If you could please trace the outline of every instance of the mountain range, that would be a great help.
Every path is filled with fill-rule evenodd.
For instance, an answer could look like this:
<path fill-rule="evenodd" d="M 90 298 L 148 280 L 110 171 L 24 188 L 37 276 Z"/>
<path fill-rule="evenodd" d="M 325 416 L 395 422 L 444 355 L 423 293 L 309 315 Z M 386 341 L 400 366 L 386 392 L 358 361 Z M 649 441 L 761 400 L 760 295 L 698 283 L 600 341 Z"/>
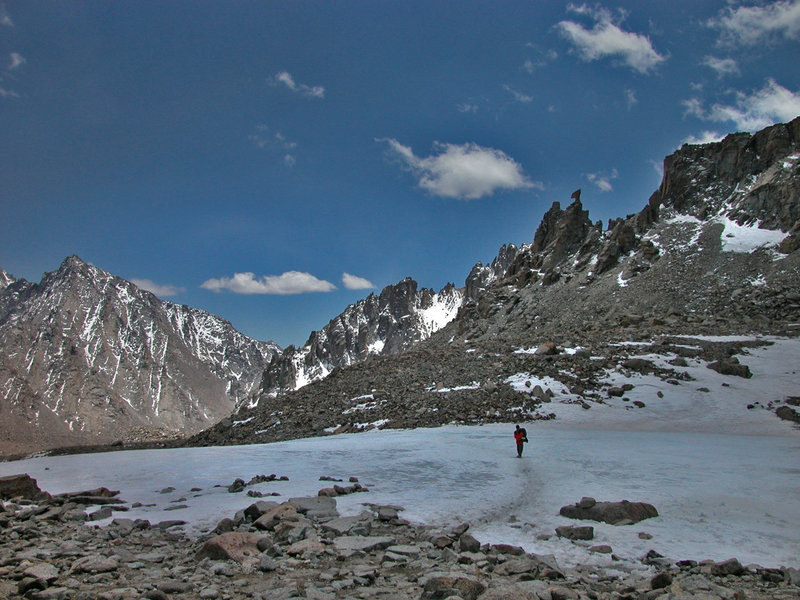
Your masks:
<path fill-rule="evenodd" d="M 738 133 L 712 144 L 686 145 L 665 159 L 663 181 L 638 213 L 603 224 L 591 221 L 578 192 L 564 209 L 558 201 L 546 212 L 529 245 L 504 245 L 489 265 L 475 264 L 461 289 L 450 284 L 437 293 L 408 278 L 347 308 L 298 348 L 253 340 L 235 331 L 229 322 L 199 310 L 162 301 L 132 284 L 71 256 L 37 285 L 0 273 L 0 452 L 24 452 L 57 446 L 149 440 L 198 433 L 189 443 L 208 444 L 257 442 L 379 427 L 411 427 L 456 422 L 510 421 L 519 416 L 550 418 L 541 408 L 562 385 L 572 401 L 587 406 L 608 394 L 598 375 L 631 359 L 610 342 L 626 337 L 680 347 L 670 336 L 702 333 L 713 336 L 736 333 L 797 335 L 800 311 L 800 118 L 753 134 Z M 552 378 L 552 389 L 518 390 L 509 380 L 522 371 Z M 730 361 L 737 348 L 708 342 L 701 351 L 706 359 Z"/>

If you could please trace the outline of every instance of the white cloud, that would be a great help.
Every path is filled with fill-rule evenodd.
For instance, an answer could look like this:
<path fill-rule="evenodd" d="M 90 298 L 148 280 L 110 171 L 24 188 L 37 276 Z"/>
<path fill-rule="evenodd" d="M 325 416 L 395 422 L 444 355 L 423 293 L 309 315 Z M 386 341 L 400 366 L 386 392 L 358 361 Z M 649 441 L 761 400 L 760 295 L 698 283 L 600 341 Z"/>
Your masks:
<path fill-rule="evenodd" d="M 530 181 L 523 172 L 521 165 L 500 150 L 481 147 L 474 143 L 467 143 L 462 145 L 435 143 L 434 148 L 438 154 L 423 158 L 415 155 L 410 147 L 401 144 L 393 139 L 381 139 L 388 144 L 392 154 L 411 170 L 418 179 L 418 186 L 437 196 L 464 199 L 475 199 L 491 195 L 498 190 L 509 189 L 543 188 L 542 183 Z"/>
<path fill-rule="evenodd" d="M 696 98 L 692 98 L 683 102 L 686 113 L 708 121 L 721 122 L 733 122 L 739 130 L 750 131 L 755 131 L 781 121 L 789 121 L 800 115 L 800 91 L 794 93 L 770 78 L 762 89 L 749 94 L 735 92 L 735 102 L 731 105 L 715 104 L 708 110 L 704 109 L 702 101 Z"/>
<path fill-rule="evenodd" d="M 12 52 L 10 55 L 11 62 L 8 68 L 9 71 L 15 70 L 27 62 L 25 58 L 16 52 Z"/>
<path fill-rule="evenodd" d="M 139 288 L 150 292 L 160 297 L 168 297 L 177 295 L 185 291 L 185 288 L 171 285 L 166 285 L 158 284 L 149 279 L 141 279 L 133 278 L 129 280 Z"/>
<path fill-rule="evenodd" d="M 309 273 L 294 271 L 290 271 L 276 276 L 264 276 L 257 278 L 253 272 L 236 273 L 231 277 L 216 278 L 205 281 L 201 286 L 202 288 L 218 292 L 226 290 L 239 294 L 253 294 L 292 295 L 313 292 L 328 292 L 337 288 L 329 282 L 317 278 Z"/>
<path fill-rule="evenodd" d="M 589 62 L 607 57 L 617 57 L 625 64 L 637 72 L 645 74 L 667 59 L 655 50 L 649 38 L 643 35 L 622 30 L 615 21 L 610 11 L 602 8 L 593 8 L 586 5 L 570 5 L 569 10 L 578 14 L 589 16 L 596 21 L 592 29 L 588 30 L 581 25 L 572 21 L 562 21 L 556 25 L 563 37 L 572 42 L 583 60 Z M 623 18 L 625 13 L 620 13 Z"/>
<path fill-rule="evenodd" d="M 514 89 L 508 85 L 504 85 L 503 88 L 513 96 L 515 101 L 522 103 L 531 103 L 534 99 L 533 97 L 525 94 Z"/>
<path fill-rule="evenodd" d="M 800 39 L 800 0 L 784 0 L 765 5 L 730 7 L 720 12 L 718 17 L 709 21 L 708 25 L 721 31 L 720 43 L 724 45 L 753 45 L 781 38 L 792 39 Z"/>
<path fill-rule="evenodd" d="M 363 278 L 344 272 L 342 276 L 342 283 L 345 288 L 349 290 L 362 290 L 375 288 L 375 285 L 367 279 Z"/>
<path fill-rule="evenodd" d="M 739 67 L 737 61 L 731 58 L 722 59 L 709 55 L 704 58 L 701 64 L 707 66 L 715 71 L 720 79 L 721 78 L 727 75 L 739 75 L 740 73 Z"/>
<path fill-rule="evenodd" d="M 272 85 L 283 85 L 293 92 L 298 93 L 304 96 L 314 98 L 324 98 L 325 94 L 325 88 L 321 86 L 309 86 L 305 84 L 300 84 L 296 82 L 291 74 L 286 71 L 281 71 L 267 81 Z"/>
<path fill-rule="evenodd" d="M 283 158 L 283 162 L 286 166 L 291 167 L 295 166 L 297 161 L 296 160 L 294 156 L 290 154 L 286 154 Z"/>
<path fill-rule="evenodd" d="M 5 98 L 19 98 L 19 94 L 12 90 L 7 89 L 2 87 L 0 87 L 0 97 Z"/>
<path fill-rule="evenodd" d="M 700 133 L 700 136 L 689 136 L 682 141 L 680 145 L 686 144 L 690 144 L 694 145 L 711 143 L 721 141 L 724 137 L 724 135 L 714 131 L 705 130 Z"/>
<path fill-rule="evenodd" d="M 618 177 L 618 172 L 615 167 L 610 173 L 602 173 L 602 172 L 586 174 L 586 178 L 604 192 L 609 192 L 613 190 L 613 187 L 610 182 Z"/>

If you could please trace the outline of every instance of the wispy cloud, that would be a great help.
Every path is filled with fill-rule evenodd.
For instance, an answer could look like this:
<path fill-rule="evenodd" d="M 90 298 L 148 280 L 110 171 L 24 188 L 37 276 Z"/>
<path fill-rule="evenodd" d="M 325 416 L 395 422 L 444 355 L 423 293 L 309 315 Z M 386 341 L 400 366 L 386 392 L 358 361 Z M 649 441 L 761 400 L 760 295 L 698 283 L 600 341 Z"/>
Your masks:
<path fill-rule="evenodd" d="M 292 75 L 286 71 L 281 71 L 274 76 L 268 79 L 269 84 L 277 86 L 281 84 L 293 92 L 309 98 L 324 98 L 325 94 L 325 88 L 321 86 L 310 86 L 305 84 L 297 83 Z"/>
<path fill-rule="evenodd" d="M 720 37 L 719 44 L 724 45 L 742 45 L 751 46 L 756 44 L 782 39 L 800 39 L 800 0 L 783 0 L 764 5 L 730 7 L 721 11 L 718 16 L 708 22 L 709 26 L 720 30 Z"/>
<path fill-rule="evenodd" d="M 391 156 L 397 159 L 413 173 L 418 180 L 418 186 L 436 196 L 463 199 L 475 199 L 492 195 L 499 190 L 514 190 L 530 188 L 544 188 L 541 183 L 531 181 L 526 177 L 520 164 L 500 150 L 482 147 L 474 143 L 467 143 L 462 145 L 435 143 L 433 148 L 437 153 L 427 157 L 417 157 L 410 148 L 393 139 L 379 139 L 375 141 L 388 143 Z"/>
<path fill-rule="evenodd" d="M 791 120 L 800 114 L 800 91 L 794 93 L 770 78 L 761 89 L 748 94 L 743 92 L 735 92 L 735 99 L 733 104 L 726 105 L 717 103 L 706 109 L 699 98 L 691 98 L 683 102 L 687 114 L 709 121 L 718 122 L 733 122 L 738 129 L 746 131 L 755 131 L 778 122 Z"/>
<path fill-rule="evenodd" d="M 14 23 L 8 13 L 4 4 L 0 4 L 0 25 L 8 27 L 13 27 Z"/>
<path fill-rule="evenodd" d="M 254 132 L 248 135 L 248 139 L 259 149 L 266 149 L 270 148 L 284 153 L 282 161 L 285 165 L 291 167 L 296 164 L 296 158 L 292 152 L 297 148 L 297 143 L 286 138 L 284 134 L 278 131 L 273 133 L 267 124 L 260 124 L 255 127 Z"/>
<path fill-rule="evenodd" d="M 333 284 L 325 280 L 321 280 L 306 272 L 291 271 L 278 275 L 267 275 L 257 278 L 253 272 L 236 273 L 231 277 L 214 278 L 206 281 L 201 285 L 202 288 L 218 292 L 225 290 L 238 294 L 250 295 L 255 294 L 284 295 L 293 295 L 314 292 L 329 292 L 337 288 Z"/>
<path fill-rule="evenodd" d="M 349 290 L 357 290 L 374 289 L 375 285 L 367 279 L 363 278 L 344 272 L 342 276 L 342 283 L 345 288 Z"/>
<path fill-rule="evenodd" d="M 628 110 L 631 110 L 633 106 L 637 104 L 638 100 L 633 89 L 624 89 L 626 105 Z"/>
<path fill-rule="evenodd" d="M 591 7 L 584 5 L 569 5 L 570 12 L 590 17 L 596 22 L 591 30 L 584 28 L 581 24 L 567 20 L 559 22 L 556 27 L 561 32 L 562 36 L 574 45 L 579 55 L 584 61 L 589 62 L 609 57 L 615 57 L 621 60 L 623 64 L 642 74 L 646 74 L 667 58 L 655 50 L 650 40 L 644 35 L 623 30 L 617 22 L 624 19 L 625 13 L 620 11 L 618 19 L 607 9 L 600 7 Z"/>
<path fill-rule="evenodd" d="M 714 70 L 719 78 L 729 75 L 739 75 L 740 73 L 739 67 L 737 61 L 731 58 L 726 58 L 722 59 L 709 55 L 703 58 L 702 64 Z"/>
<path fill-rule="evenodd" d="M 558 58 L 558 53 L 552 49 L 545 51 L 540 50 L 537 45 L 529 43 L 527 46 L 535 51 L 537 57 L 533 58 L 527 58 L 523 64 L 523 68 L 527 73 L 532 74 L 537 70 L 546 66 Z"/>
<path fill-rule="evenodd" d="M 457 104 L 456 108 L 459 112 L 466 113 L 476 114 L 479 108 L 477 104 L 467 103 Z"/>
<path fill-rule="evenodd" d="M 525 103 L 529 103 L 534 101 L 534 97 L 523 93 L 517 90 L 506 84 L 503 86 L 504 90 L 511 94 L 516 102 Z"/>
<path fill-rule="evenodd" d="M 612 181 L 618 177 L 618 172 L 615 167 L 610 173 L 606 172 L 589 173 L 585 175 L 588 180 L 599 188 L 602 192 L 608 192 L 613 191 Z"/>
<path fill-rule="evenodd" d="M 25 58 L 16 52 L 12 52 L 10 55 L 10 63 L 8 67 L 8 71 L 12 71 L 20 67 L 27 62 Z"/>
<path fill-rule="evenodd" d="M 19 94 L 18 93 L 14 91 L 0 86 L 0 98 L 19 98 Z M 2 81 L 1 78 L 0 81 Z"/>
<path fill-rule="evenodd" d="M 170 285 L 164 285 L 156 283 L 149 279 L 143 279 L 133 278 L 129 280 L 139 288 L 150 292 L 160 297 L 169 297 L 177 295 L 184 292 L 186 288 Z"/>

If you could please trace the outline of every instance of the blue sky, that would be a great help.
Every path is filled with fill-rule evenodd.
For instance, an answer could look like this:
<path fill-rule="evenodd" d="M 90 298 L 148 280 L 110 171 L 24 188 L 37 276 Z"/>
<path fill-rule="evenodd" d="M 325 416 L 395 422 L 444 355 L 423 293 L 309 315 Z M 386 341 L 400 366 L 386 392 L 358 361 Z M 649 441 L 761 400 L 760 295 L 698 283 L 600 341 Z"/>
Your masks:
<path fill-rule="evenodd" d="M 303 2 L 36 2 L 0 1 L 0 268 L 35 282 L 72 254 L 154 291 L 162 298 L 218 313 L 252 337 L 297 345 L 352 303 L 408 276 L 437 291 L 449 281 L 461 286 L 474 262 L 492 260 L 502 243 L 529 243 L 543 214 L 555 200 L 566 206 L 577 187 L 592 220 L 606 220 L 639 211 L 660 183 L 662 159 L 685 142 L 718 139 L 727 132 L 758 129 L 800 115 L 800 2 L 625 2 L 619 3 L 379 1 Z"/>

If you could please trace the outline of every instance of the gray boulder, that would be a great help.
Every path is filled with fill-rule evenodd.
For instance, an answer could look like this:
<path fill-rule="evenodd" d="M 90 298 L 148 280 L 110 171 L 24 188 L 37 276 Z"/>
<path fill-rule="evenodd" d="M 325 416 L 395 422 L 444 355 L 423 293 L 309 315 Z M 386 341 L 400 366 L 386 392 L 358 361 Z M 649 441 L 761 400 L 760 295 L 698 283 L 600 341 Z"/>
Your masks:
<path fill-rule="evenodd" d="M 573 519 L 590 520 L 617 525 L 636 523 L 645 519 L 659 516 L 658 512 L 653 505 L 641 502 L 630 502 L 626 500 L 618 502 L 598 502 L 588 507 L 582 507 L 580 502 L 576 504 L 565 506 L 560 509 L 560 515 Z"/>

